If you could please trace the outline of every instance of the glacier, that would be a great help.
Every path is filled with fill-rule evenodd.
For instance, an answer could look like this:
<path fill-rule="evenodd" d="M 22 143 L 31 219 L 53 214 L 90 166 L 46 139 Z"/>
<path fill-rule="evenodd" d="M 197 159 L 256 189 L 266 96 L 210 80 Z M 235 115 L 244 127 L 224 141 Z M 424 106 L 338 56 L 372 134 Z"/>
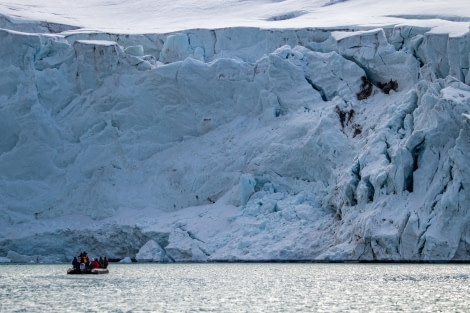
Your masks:
<path fill-rule="evenodd" d="M 470 152 L 470 32 L 468 17 L 448 19 L 443 30 L 427 24 L 438 17 L 415 18 L 423 23 L 391 23 L 375 25 L 324 27 L 259 27 L 248 25 L 213 28 L 183 28 L 166 32 L 130 33 L 85 29 L 76 25 L 26 20 L 0 15 L 0 209 L 0 262 L 67 262 L 84 249 L 91 255 L 145 262 L 284 261 L 466 261 L 470 260 L 470 173 L 467 160 Z M 305 15 L 300 11 L 291 11 L 276 20 L 294 20 Z M 448 31 L 454 23 L 460 28 L 458 32 Z M 330 1 L 329 7 L 344 4 Z"/>

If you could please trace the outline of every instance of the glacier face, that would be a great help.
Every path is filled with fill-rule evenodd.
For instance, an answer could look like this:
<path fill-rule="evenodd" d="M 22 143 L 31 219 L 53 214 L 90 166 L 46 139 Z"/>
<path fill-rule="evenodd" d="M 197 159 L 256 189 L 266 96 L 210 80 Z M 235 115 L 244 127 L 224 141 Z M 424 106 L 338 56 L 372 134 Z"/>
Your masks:
<path fill-rule="evenodd" d="M 11 24 L 0 30 L 0 137 L 0 259 L 22 262 L 66 261 L 84 248 L 91 254 L 119 258 L 130 257 L 153 262 L 267 260 L 469 260 L 470 238 L 468 213 L 470 177 L 467 158 L 470 151 L 470 73 L 470 32 L 456 36 L 431 32 L 427 27 L 400 26 L 358 30 L 330 29 L 267 29 L 236 27 L 212 30 L 196 29 L 164 34 L 120 34 L 69 31 L 56 25 L 62 33 L 20 32 Z"/>

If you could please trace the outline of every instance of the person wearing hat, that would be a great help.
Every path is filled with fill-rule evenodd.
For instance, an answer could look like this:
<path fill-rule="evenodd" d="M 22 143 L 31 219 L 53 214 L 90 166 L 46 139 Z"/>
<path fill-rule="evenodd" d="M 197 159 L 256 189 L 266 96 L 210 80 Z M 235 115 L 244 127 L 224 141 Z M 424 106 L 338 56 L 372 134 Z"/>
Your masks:
<path fill-rule="evenodd" d="M 84 263 L 87 269 L 89 267 L 90 263 L 89 259 L 85 250 L 82 254 L 82 263 Z"/>

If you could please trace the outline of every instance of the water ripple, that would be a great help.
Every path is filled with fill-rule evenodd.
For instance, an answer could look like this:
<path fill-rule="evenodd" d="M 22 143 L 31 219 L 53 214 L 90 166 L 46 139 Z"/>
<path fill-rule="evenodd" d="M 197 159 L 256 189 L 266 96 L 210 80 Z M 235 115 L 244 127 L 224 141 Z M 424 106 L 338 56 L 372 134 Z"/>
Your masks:
<path fill-rule="evenodd" d="M 213 312 L 404 312 L 432 312 L 436 311 L 455 312 L 464 312 L 470 307 L 468 279 L 470 274 L 470 265 L 364 264 L 223 264 L 112 264 L 109 275 L 65 275 L 67 265 L 0 265 L 0 312 Z"/>

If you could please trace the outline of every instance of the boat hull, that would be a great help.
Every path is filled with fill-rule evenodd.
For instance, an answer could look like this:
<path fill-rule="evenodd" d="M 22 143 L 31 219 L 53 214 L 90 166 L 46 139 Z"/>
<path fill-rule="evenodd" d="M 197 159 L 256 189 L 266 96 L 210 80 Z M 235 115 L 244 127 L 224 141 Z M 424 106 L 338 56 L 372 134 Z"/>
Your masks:
<path fill-rule="evenodd" d="M 106 268 L 95 268 L 90 270 L 86 270 L 85 272 L 80 271 L 79 269 L 70 268 L 67 270 L 67 274 L 108 274 L 109 272 L 110 271 Z"/>

